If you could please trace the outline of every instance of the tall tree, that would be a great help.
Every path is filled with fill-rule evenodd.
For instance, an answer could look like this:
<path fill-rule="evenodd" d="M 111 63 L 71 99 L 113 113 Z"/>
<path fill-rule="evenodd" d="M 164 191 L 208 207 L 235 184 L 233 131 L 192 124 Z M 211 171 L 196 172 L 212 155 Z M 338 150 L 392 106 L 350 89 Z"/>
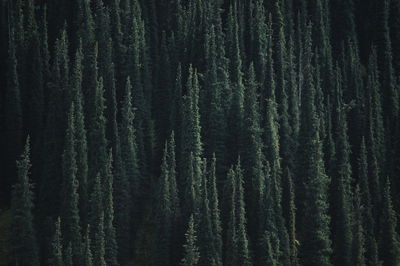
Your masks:
<path fill-rule="evenodd" d="M 186 237 L 186 241 L 184 245 L 184 256 L 181 262 L 181 266 L 194 266 L 198 265 L 199 257 L 200 259 L 200 254 L 197 245 L 197 234 L 195 228 L 194 219 L 192 214 L 190 217 L 187 231 L 185 235 Z"/>
<path fill-rule="evenodd" d="M 55 230 L 53 239 L 52 244 L 52 256 L 50 260 L 50 264 L 54 266 L 62 266 L 64 265 L 63 260 L 63 248 L 62 243 L 61 226 L 61 222 L 60 217 L 58 217 L 55 224 Z"/>
<path fill-rule="evenodd" d="M 399 264 L 400 256 L 399 257 L 400 251 L 399 236 L 396 230 L 397 224 L 397 220 L 396 213 L 394 209 L 391 197 L 391 193 L 390 184 L 389 178 L 387 178 L 383 189 L 383 193 L 382 208 L 380 242 L 381 258 L 383 262 L 383 265 L 393 266 Z"/>
<path fill-rule="evenodd" d="M 82 240 L 81 234 L 79 210 L 78 206 L 79 200 L 79 196 L 78 192 L 79 182 L 76 177 L 77 171 L 77 164 L 76 157 L 77 155 L 75 147 L 76 144 L 75 139 L 75 108 L 72 102 L 68 116 L 68 123 L 65 138 L 65 146 L 62 160 L 63 172 L 62 203 L 63 209 L 62 214 L 64 234 L 64 243 L 70 243 L 72 248 L 72 259 L 74 264 L 79 265 L 81 264 L 82 250 L 81 244 Z"/>
<path fill-rule="evenodd" d="M 2 187 L 6 188 L 8 184 L 13 183 L 16 175 L 16 171 L 14 167 L 11 167 L 22 149 L 22 118 L 21 95 L 19 83 L 19 79 L 17 70 L 18 68 L 16 54 L 16 44 L 14 31 L 14 27 L 11 27 L 9 33 L 8 64 L 7 83 L 5 95 L 4 110 L 4 131 L 5 129 L 4 138 L 4 152 L 8 155 L 3 157 L 5 164 L 1 168 L 3 169 L 5 176 L 2 182 L 4 182 Z M 4 192 L 4 200 L 9 198 L 9 193 L 7 189 L 2 190 L 2 195 Z"/>
<path fill-rule="evenodd" d="M 362 226 L 364 234 L 365 242 L 365 255 L 366 265 L 379 265 L 378 250 L 377 243 L 375 235 L 375 230 L 373 215 L 373 207 L 371 199 L 369 177 L 368 156 L 366 147 L 366 143 L 364 138 L 362 138 L 362 142 L 360 148 L 360 153 L 358 161 L 358 177 L 360 189 L 360 197 L 362 209 Z"/>
<path fill-rule="evenodd" d="M 113 161 L 112 156 L 112 151 L 110 150 L 107 163 L 107 167 L 106 176 L 104 182 L 103 194 L 104 204 L 104 225 L 105 247 L 105 260 L 107 264 L 111 266 L 115 266 L 119 265 L 117 261 L 118 253 L 118 249 L 116 239 L 116 232 L 114 224 L 114 206 L 113 193 L 114 195 L 113 183 L 114 175 L 113 177 L 112 164 Z"/>
<path fill-rule="evenodd" d="M 351 181 L 352 171 L 350 161 L 350 149 L 347 131 L 347 122 L 346 107 L 343 103 L 342 88 L 340 70 L 337 66 L 336 73 L 336 85 L 334 107 L 336 129 L 335 132 L 336 142 L 336 170 L 334 176 L 332 176 L 333 197 L 332 208 L 333 212 L 332 216 L 333 236 L 334 258 L 337 264 L 344 265 L 352 265 L 351 255 L 352 249 L 352 245 L 351 210 L 352 204 Z"/>
<path fill-rule="evenodd" d="M 299 192 L 297 201 L 300 215 L 299 219 L 301 231 L 300 240 L 301 244 L 299 252 L 301 263 L 309 265 L 330 265 L 331 246 L 329 225 L 330 219 L 328 212 L 329 205 L 327 195 L 328 184 L 329 180 L 325 173 L 322 151 L 322 146 L 319 134 L 319 123 L 316 111 L 315 103 L 314 72 L 311 63 L 312 58 L 311 27 L 308 25 L 307 30 L 305 43 L 304 86 L 302 93 L 301 118 L 301 126 L 299 138 L 300 144 L 299 155 L 302 159 L 299 163 L 299 177 L 301 181 L 299 188 Z"/>
<path fill-rule="evenodd" d="M 82 92 L 82 62 L 83 54 L 81 41 L 76 53 L 76 54 L 71 75 L 71 87 L 72 101 L 75 108 L 74 112 L 75 116 L 74 124 L 75 130 L 75 139 L 76 163 L 77 167 L 76 178 L 79 184 L 78 190 L 79 198 L 79 206 L 81 222 L 81 226 L 87 224 L 88 193 L 88 157 L 88 150 L 85 124 L 84 107 L 84 102 Z"/>
<path fill-rule="evenodd" d="M 12 257 L 15 264 L 28 265 L 32 265 L 34 266 L 39 265 L 38 249 L 33 222 L 33 186 L 29 179 L 31 165 L 30 160 L 30 138 L 28 137 L 26 141 L 25 147 L 20 160 L 17 161 L 18 179 L 17 183 L 13 186 L 12 195 L 12 215 L 13 219 L 12 224 Z"/>

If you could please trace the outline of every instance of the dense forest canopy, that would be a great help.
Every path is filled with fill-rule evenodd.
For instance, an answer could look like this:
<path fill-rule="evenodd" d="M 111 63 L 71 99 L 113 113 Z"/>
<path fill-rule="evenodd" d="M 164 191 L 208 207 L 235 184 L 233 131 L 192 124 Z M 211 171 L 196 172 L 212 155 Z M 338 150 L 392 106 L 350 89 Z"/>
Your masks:
<path fill-rule="evenodd" d="M 0 265 L 109 266 L 125 265 L 186 266 L 329 266 L 400 266 L 400 260 L 400 135 L 400 0 L 54 0 L 0 0 Z"/>

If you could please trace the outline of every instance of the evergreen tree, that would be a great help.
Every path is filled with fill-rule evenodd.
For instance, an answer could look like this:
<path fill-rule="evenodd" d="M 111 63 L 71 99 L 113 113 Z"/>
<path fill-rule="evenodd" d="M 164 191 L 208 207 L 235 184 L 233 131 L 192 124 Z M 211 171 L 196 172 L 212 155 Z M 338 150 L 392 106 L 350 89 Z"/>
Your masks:
<path fill-rule="evenodd" d="M 215 261 L 215 265 L 221 265 L 222 261 L 222 227 L 221 223 L 220 214 L 217 185 L 216 168 L 216 160 L 215 156 L 212 157 L 210 170 L 208 192 L 209 196 L 212 229 L 213 242 L 215 246 L 216 257 Z"/>
<path fill-rule="evenodd" d="M 17 70 L 18 68 L 16 54 L 16 44 L 14 31 L 14 27 L 11 26 L 9 36 L 8 61 L 7 84 L 5 93 L 4 110 L 4 122 L 3 124 L 5 133 L 3 134 L 4 140 L 4 151 L 7 156 L 4 156 L 4 164 L 1 168 L 4 172 L 5 175 L 3 180 L 2 187 L 14 182 L 16 174 L 15 168 L 11 167 L 20 152 L 22 148 L 22 118 L 21 95 L 19 83 L 19 79 Z M 9 198 L 8 192 L 1 190 L 6 193 L 3 198 Z"/>
<path fill-rule="evenodd" d="M 368 162 L 367 151 L 364 138 L 362 138 L 358 163 L 358 175 L 360 187 L 360 198 L 363 209 L 362 212 L 362 227 L 364 232 L 365 244 L 365 255 L 366 265 L 380 265 L 378 258 L 377 242 L 375 237 L 373 213 L 371 197 L 369 186 L 369 172 Z"/>
<path fill-rule="evenodd" d="M 132 88 L 129 77 L 126 82 L 124 97 L 122 103 L 120 128 L 121 136 L 121 156 L 125 169 L 126 180 L 121 180 L 125 184 L 120 184 L 129 186 L 126 188 L 121 187 L 121 189 L 127 189 L 125 197 L 126 202 L 121 201 L 120 203 L 123 207 L 125 219 L 129 220 L 120 220 L 120 223 L 124 224 L 124 228 L 120 228 L 121 231 L 117 232 L 121 245 L 121 258 L 128 257 L 129 251 L 129 237 L 124 230 L 135 232 L 137 229 L 139 219 L 138 218 L 139 212 L 138 208 L 139 192 L 141 188 L 140 177 L 141 172 L 140 171 L 138 161 L 138 148 L 136 140 L 136 129 L 134 126 L 135 117 L 134 108 L 132 105 Z"/>
<path fill-rule="evenodd" d="M 83 106 L 84 104 L 82 92 L 82 62 L 83 52 L 81 42 L 77 50 L 71 76 L 71 89 L 72 99 L 75 108 L 74 112 L 75 116 L 75 126 L 76 163 L 77 167 L 76 178 L 79 184 L 78 192 L 79 196 L 79 206 L 81 222 L 82 225 L 87 224 L 88 193 L 88 157 L 88 150 L 86 134 L 85 121 Z"/>
<path fill-rule="evenodd" d="M 78 192 L 79 182 L 76 177 L 77 169 L 76 155 L 75 144 L 76 146 L 75 137 L 75 108 L 73 103 L 71 106 L 68 116 L 68 122 L 65 139 L 65 146 L 63 156 L 63 198 L 62 202 L 63 210 L 62 214 L 64 233 L 64 243 L 70 243 L 72 248 L 72 259 L 74 264 L 79 265 L 81 264 L 81 257 L 82 255 L 81 240 L 82 242 L 81 233 L 79 211 L 78 205 L 79 201 L 79 196 Z"/>
<path fill-rule="evenodd" d="M 185 235 L 186 237 L 186 241 L 183 247 L 184 247 L 184 256 L 181 262 L 181 266 L 194 266 L 198 265 L 199 257 L 200 259 L 200 254 L 197 245 L 197 234 L 195 228 L 194 219 L 192 214 L 190 217 L 187 231 Z"/>
<path fill-rule="evenodd" d="M 88 266 L 92 266 L 93 264 L 93 259 L 91 249 L 90 231 L 90 225 L 88 225 L 86 231 L 84 238 L 84 253 L 83 251 L 84 259 L 84 265 Z"/>
<path fill-rule="evenodd" d="M 228 118 L 228 132 L 231 132 L 227 138 L 227 143 L 228 153 L 230 157 L 228 161 L 232 164 L 240 153 L 240 139 L 242 134 L 243 112 L 244 90 L 242 66 L 242 57 L 239 40 L 239 21 L 236 4 L 232 4 L 230 8 L 228 17 L 227 54 L 230 59 L 229 64 L 229 68 L 232 90 L 231 103 Z"/>
<path fill-rule="evenodd" d="M 95 179 L 90 199 L 90 210 L 89 217 L 90 227 L 95 229 L 91 233 L 93 241 L 92 245 L 93 259 L 93 265 L 106 265 L 105 258 L 105 245 L 104 222 L 104 201 L 103 190 L 100 182 L 100 176 L 98 173 Z"/>
<path fill-rule="evenodd" d="M 63 248 L 62 243 L 61 226 L 61 222 L 60 217 L 58 217 L 55 224 L 55 230 L 53 239 L 52 244 L 52 256 L 50 262 L 51 265 L 56 266 L 63 266 Z"/>
<path fill-rule="evenodd" d="M 103 192 L 104 200 L 104 225 L 105 247 L 105 260 L 107 264 L 111 266 L 115 266 L 119 265 L 117 261 L 118 253 L 116 238 L 116 231 L 114 225 L 114 208 L 113 191 L 114 193 L 113 186 L 113 179 L 114 177 L 112 171 L 112 150 L 109 153 L 109 158 L 107 164 L 107 169 Z"/>
<path fill-rule="evenodd" d="M 345 107 L 342 101 L 342 88 L 340 70 L 338 67 L 336 70 L 336 76 L 335 107 L 336 119 L 335 123 L 337 127 L 335 137 L 336 135 L 336 168 L 335 175 L 332 176 L 333 198 L 332 206 L 333 212 L 332 218 L 333 226 L 333 244 L 336 263 L 342 265 L 352 265 L 352 254 L 351 256 L 352 248 L 351 208 L 352 204 L 351 185 L 352 181 L 351 179 L 352 171 L 350 163 L 350 147 L 348 142 L 347 129 L 347 117 Z"/>
<path fill-rule="evenodd" d="M 243 179 L 243 175 L 240 163 L 240 160 L 237 165 L 229 170 L 225 191 L 227 194 L 229 208 L 228 226 L 226 232 L 226 242 L 225 264 L 228 265 L 251 265 L 251 259 L 249 251 L 249 247 L 248 238 L 246 230 L 245 205 L 244 200 Z"/>
<path fill-rule="evenodd" d="M 202 153 L 202 147 L 200 131 L 201 131 L 199 109 L 199 84 L 197 72 L 190 67 L 189 70 L 189 75 L 187 83 L 187 95 L 185 95 L 183 99 L 181 129 L 181 150 L 180 165 L 181 189 L 179 190 L 186 192 L 185 205 L 186 205 L 183 209 L 184 216 L 188 218 L 189 213 L 194 212 L 195 202 L 195 195 L 200 177 L 200 157 Z"/>
<path fill-rule="evenodd" d="M 390 184 L 389 178 L 387 178 L 384 187 L 383 191 L 382 208 L 380 242 L 380 255 L 384 265 L 392 266 L 398 265 L 400 260 L 399 255 L 400 254 L 399 249 L 399 236 L 396 230 L 397 224 L 397 219 L 396 214 L 393 208 L 393 205 L 391 197 Z"/>
<path fill-rule="evenodd" d="M 13 186 L 12 195 L 12 218 L 13 216 L 12 225 L 12 258 L 15 264 L 28 265 L 32 265 L 34 266 L 39 265 L 38 249 L 33 222 L 33 186 L 29 180 L 30 168 L 31 168 L 30 157 L 30 138 L 28 137 L 26 141 L 25 147 L 20 160 L 17 161 L 18 179 L 17 183 Z"/>
<path fill-rule="evenodd" d="M 353 245 L 352 256 L 352 265 L 357 265 L 362 266 L 367 265 L 365 259 L 365 245 L 363 225 L 362 208 L 360 194 L 360 188 L 357 184 L 354 196 L 354 200 L 353 223 L 353 227 L 352 225 L 353 233 L 353 242 L 352 247 Z"/>
<path fill-rule="evenodd" d="M 313 68 L 311 65 L 312 54 L 311 45 L 311 27 L 308 25 L 305 46 L 304 83 L 304 90 L 302 93 L 301 118 L 301 126 L 299 138 L 300 144 L 299 150 L 300 152 L 299 157 L 303 159 L 299 163 L 299 176 L 301 179 L 297 201 L 300 217 L 299 221 L 301 228 L 300 242 L 301 244 L 299 252 L 302 264 L 313 265 L 330 265 L 331 245 L 329 228 L 330 218 L 328 212 L 329 205 L 327 197 L 327 192 L 328 178 L 325 173 L 324 165 L 322 159 L 322 147 L 319 135 L 319 123 L 316 112 L 315 101 L 315 91 L 313 79 Z"/>

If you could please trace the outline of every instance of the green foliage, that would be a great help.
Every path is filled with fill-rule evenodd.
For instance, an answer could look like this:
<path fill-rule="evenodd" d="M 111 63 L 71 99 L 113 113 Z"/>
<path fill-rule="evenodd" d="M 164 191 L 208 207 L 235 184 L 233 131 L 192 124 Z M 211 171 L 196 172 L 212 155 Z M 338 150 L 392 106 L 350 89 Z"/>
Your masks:
<path fill-rule="evenodd" d="M 13 186 L 12 195 L 12 237 L 11 241 L 12 249 L 12 261 L 17 264 L 28 265 L 39 265 L 38 249 L 35 230 L 34 231 L 33 218 L 33 186 L 29 179 L 31 165 L 30 160 L 30 138 L 28 137 L 20 160 L 17 161 L 18 179 L 17 183 Z"/>
<path fill-rule="evenodd" d="M 199 257 L 200 259 L 200 254 L 197 245 L 197 238 L 194 221 L 193 215 L 190 216 L 190 217 L 187 231 L 185 235 L 186 237 L 186 241 L 183 247 L 184 247 L 184 256 L 181 262 L 181 266 L 194 266 L 198 265 Z"/>

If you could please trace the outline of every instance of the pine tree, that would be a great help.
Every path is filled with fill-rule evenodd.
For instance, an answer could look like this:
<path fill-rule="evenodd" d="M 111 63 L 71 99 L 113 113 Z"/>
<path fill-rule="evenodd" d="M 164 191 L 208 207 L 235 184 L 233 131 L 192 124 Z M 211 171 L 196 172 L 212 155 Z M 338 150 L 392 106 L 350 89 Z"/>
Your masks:
<path fill-rule="evenodd" d="M 104 115 L 105 105 L 103 81 L 101 77 L 97 82 L 96 90 L 95 90 L 93 98 L 94 98 L 94 108 L 89 119 L 90 126 L 88 126 L 88 158 L 89 174 L 88 183 L 91 188 L 98 173 L 103 177 L 106 175 L 107 155 L 106 122 L 105 113 Z"/>
<path fill-rule="evenodd" d="M 300 141 L 299 156 L 303 159 L 299 163 L 299 177 L 301 180 L 297 202 L 301 202 L 298 206 L 300 216 L 299 219 L 301 229 L 300 242 L 301 244 L 299 252 L 302 264 L 313 265 L 330 265 L 331 245 L 329 228 L 330 218 L 328 212 L 329 205 L 327 197 L 327 193 L 328 177 L 326 176 L 323 162 L 322 147 L 319 135 L 319 123 L 316 112 L 315 102 L 315 91 L 313 79 L 313 69 L 311 65 L 312 54 L 311 47 L 311 27 L 308 25 L 305 45 L 304 84 L 304 88 L 302 93 Z"/>
<path fill-rule="evenodd" d="M 91 249 L 90 231 L 90 225 L 88 225 L 86 231 L 84 238 L 84 249 L 83 253 L 84 257 L 84 265 L 87 266 L 92 266 L 93 264 L 93 259 Z"/>
<path fill-rule="evenodd" d="M 353 227 L 352 225 L 353 233 L 353 241 L 352 248 L 353 246 L 352 255 L 352 265 L 363 266 L 367 265 L 365 259 L 365 243 L 363 225 L 362 208 L 360 194 L 360 188 L 357 184 L 354 196 L 354 200 L 353 223 Z"/>
<path fill-rule="evenodd" d="M 367 151 L 364 138 L 362 138 L 362 142 L 360 148 L 360 153 L 358 163 L 358 175 L 360 187 L 360 195 L 361 203 L 363 208 L 362 215 L 362 227 L 364 232 L 365 240 L 365 256 L 366 264 L 371 266 L 376 265 L 380 265 L 378 258 L 377 242 L 375 236 L 375 228 L 374 224 L 372 204 L 370 191 L 369 186 L 369 172 L 368 162 Z"/>
<path fill-rule="evenodd" d="M 64 265 L 67 266 L 71 266 L 75 265 L 73 263 L 72 246 L 71 243 L 68 243 L 68 244 L 64 252 Z"/>
<path fill-rule="evenodd" d="M 15 264 L 28 265 L 32 265 L 34 266 L 39 265 L 38 248 L 36 240 L 35 231 L 33 225 L 33 185 L 29 182 L 29 177 L 31 165 L 30 160 L 30 138 L 28 137 L 26 141 L 25 147 L 20 160 L 17 161 L 18 179 L 17 183 L 13 186 L 12 195 L 12 208 L 11 206 L 13 220 L 12 221 L 12 240 L 11 244 L 12 250 L 12 257 Z"/>
<path fill-rule="evenodd" d="M 91 239 L 93 239 L 92 247 L 93 257 L 93 265 L 106 265 L 105 258 L 105 245 L 104 222 L 104 200 L 103 189 L 100 182 L 100 176 L 101 175 L 97 174 L 93 184 L 93 187 L 90 199 L 90 208 L 89 217 L 90 227 L 94 229 L 91 233 Z"/>
<path fill-rule="evenodd" d="M 199 109 L 199 83 L 197 73 L 198 72 L 190 67 L 189 70 L 189 75 L 187 83 L 187 95 L 184 96 L 182 110 L 181 133 L 181 149 L 180 166 L 181 188 L 180 190 L 186 193 L 185 204 L 186 206 L 182 210 L 185 217 L 188 217 L 189 213 L 193 213 L 196 204 L 195 200 L 196 188 L 198 185 L 198 181 L 200 178 L 200 164 L 201 162 L 200 157 L 202 153 L 202 147 L 200 131 L 201 131 Z"/>
<path fill-rule="evenodd" d="M 162 158 L 160 182 L 158 195 L 159 195 L 158 201 L 157 218 L 157 239 L 156 248 L 159 254 L 157 258 L 157 265 L 171 265 L 171 259 L 170 257 L 172 249 L 172 225 L 173 213 L 172 198 L 170 186 L 170 173 L 168 157 L 170 156 L 168 148 L 169 148 L 168 142 L 166 142 L 165 145 L 163 158 Z"/>
<path fill-rule="evenodd" d="M 227 194 L 229 208 L 228 226 L 226 232 L 226 242 L 225 264 L 228 265 L 252 265 L 249 250 L 249 243 L 246 228 L 246 220 L 244 196 L 243 183 L 243 175 L 240 163 L 240 161 L 238 161 L 237 165 L 229 170 L 225 191 Z"/>
<path fill-rule="evenodd" d="M 184 256 L 181 262 L 181 266 L 194 266 L 198 265 L 199 257 L 200 259 L 200 254 L 197 245 L 197 238 L 194 221 L 193 215 L 190 216 L 190 217 L 187 231 L 185 235 L 186 237 L 186 241 L 183 247 L 184 247 Z"/>
<path fill-rule="evenodd" d="M 261 130 L 260 123 L 259 104 L 257 100 L 257 91 L 258 87 L 256 83 L 254 66 L 252 63 L 249 68 L 248 73 L 245 95 L 244 102 L 243 141 L 242 139 L 243 147 L 242 157 L 244 174 L 249 177 L 249 181 L 244 184 L 247 191 L 251 191 L 255 194 L 248 194 L 246 198 L 247 208 L 250 211 L 252 219 L 248 219 L 251 225 L 250 236 L 255 237 L 259 233 L 255 230 L 258 228 L 257 221 L 257 215 L 261 210 L 260 201 L 263 197 L 265 186 L 264 166 L 265 160 L 264 154 L 262 153 L 263 145 L 261 138 L 262 128 Z"/>
<path fill-rule="evenodd" d="M 51 266 L 63 266 L 63 248 L 62 243 L 61 226 L 61 222 L 60 217 L 58 217 L 55 224 L 55 230 L 53 239 L 52 244 L 52 256 L 50 262 Z"/>
<path fill-rule="evenodd" d="M 228 162 L 232 164 L 239 154 L 240 152 L 240 139 L 242 134 L 243 112 L 244 90 L 242 66 L 242 60 L 239 39 L 239 30 L 237 8 L 236 4 L 230 6 L 228 18 L 228 31 L 227 52 L 230 59 L 229 64 L 229 76 L 231 79 L 232 93 L 231 100 L 231 104 L 228 117 L 228 132 L 231 132 L 227 138 L 227 143 L 228 153 L 230 157 Z"/>
<path fill-rule="evenodd" d="M 75 108 L 74 112 L 75 116 L 75 126 L 76 163 L 77 167 L 76 178 L 79 184 L 78 192 L 79 196 L 79 206 L 81 222 L 82 225 L 87 224 L 88 193 L 88 155 L 88 150 L 86 134 L 84 110 L 83 108 L 82 81 L 82 60 L 83 54 L 81 41 L 77 50 L 71 76 L 71 89 L 72 99 Z"/>
<path fill-rule="evenodd" d="M 14 27 L 10 27 L 9 39 L 8 62 L 7 84 L 5 92 L 4 111 L 4 122 L 3 124 L 5 133 L 3 134 L 4 138 L 4 151 L 7 156 L 4 156 L 4 164 L 1 168 L 5 176 L 3 180 L 5 186 L 15 181 L 16 172 L 14 167 L 11 167 L 20 152 L 22 148 L 22 118 L 21 95 L 19 83 L 19 79 L 17 70 L 18 68 L 16 54 L 16 43 L 14 31 Z M 9 198 L 8 196 L 4 196 L 4 198 Z"/>
<path fill-rule="evenodd" d="M 391 197 L 391 191 L 389 178 L 387 178 L 383 189 L 382 209 L 381 224 L 380 254 L 384 265 L 391 266 L 398 265 L 400 260 L 399 251 L 400 246 L 399 243 L 399 236 L 396 230 L 397 224 L 397 220 L 396 213 L 393 208 L 393 205 Z"/>
<path fill-rule="evenodd" d="M 222 227 L 221 223 L 220 214 L 217 185 L 216 168 L 216 159 L 214 155 L 211 161 L 211 165 L 210 170 L 208 191 L 209 197 L 211 218 L 212 230 L 213 241 L 216 254 L 215 265 L 221 265 L 222 261 Z"/>
<path fill-rule="evenodd" d="M 336 168 L 334 176 L 332 176 L 332 185 L 334 193 L 332 205 L 333 213 L 332 219 L 333 225 L 333 244 L 336 263 L 342 265 L 352 265 L 352 254 L 351 256 L 352 248 L 351 208 L 352 204 L 351 185 L 352 181 L 351 179 L 352 173 L 350 162 L 350 148 L 347 133 L 347 117 L 345 107 L 342 101 L 342 88 L 340 70 L 338 67 L 336 71 L 335 112 L 336 116 L 336 130 L 335 134 L 336 138 Z"/>
<path fill-rule="evenodd" d="M 64 233 L 64 243 L 70 243 L 72 248 L 72 259 L 74 264 L 79 265 L 81 264 L 82 249 L 81 244 L 82 239 L 81 234 L 79 210 L 78 206 L 79 200 L 79 196 L 78 192 L 79 182 L 76 177 L 77 171 L 77 166 L 75 144 L 76 146 L 75 137 L 75 109 L 74 104 L 71 104 L 70 110 L 68 116 L 68 123 L 65 138 L 65 146 L 63 156 L 63 187 L 62 191 L 63 197 L 62 202 L 63 210 L 62 214 Z"/>
<path fill-rule="evenodd" d="M 112 150 L 109 153 L 109 158 L 107 164 L 107 169 L 103 192 L 104 190 L 104 225 L 105 247 L 105 260 L 107 264 L 111 266 L 115 266 L 119 265 L 117 261 L 118 253 L 116 238 L 116 231 L 114 225 L 114 207 L 113 192 L 114 194 L 113 185 L 113 180 L 114 178 L 112 170 Z"/>
<path fill-rule="evenodd" d="M 296 230 L 296 217 L 295 194 L 295 190 L 293 178 L 291 171 L 286 167 L 282 176 L 282 188 L 283 192 L 282 201 L 283 216 L 285 220 L 287 229 L 288 235 L 290 254 L 290 260 L 293 266 L 298 265 L 298 260 L 297 256 L 298 244 Z"/>

